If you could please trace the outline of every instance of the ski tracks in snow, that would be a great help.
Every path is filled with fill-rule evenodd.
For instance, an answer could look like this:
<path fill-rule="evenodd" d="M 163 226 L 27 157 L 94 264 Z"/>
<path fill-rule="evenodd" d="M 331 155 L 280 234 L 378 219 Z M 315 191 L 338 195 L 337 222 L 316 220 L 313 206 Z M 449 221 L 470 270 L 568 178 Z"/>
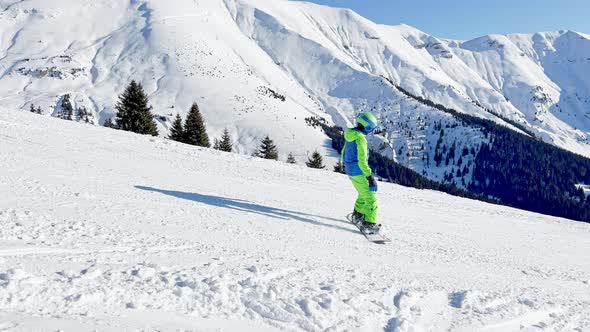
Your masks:
<path fill-rule="evenodd" d="M 580 311 L 589 306 L 588 302 L 565 306 L 552 303 L 550 299 L 534 300 L 530 297 L 538 296 L 538 290 L 528 289 L 519 294 L 514 290 L 508 290 L 503 293 L 483 293 L 479 291 L 462 291 L 456 292 L 432 291 L 428 292 L 418 291 L 403 291 L 395 295 L 394 302 L 397 315 L 389 321 L 385 331 L 466 331 L 562 331 L 566 330 L 579 331 L 585 331 L 588 327 L 588 321 L 575 325 L 569 324 L 579 318 Z"/>
<path fill-rule="evenodd" d="M 557 331 L 568 330 L 568 323 L 574 321 L 588 305 L 566 306 L 530 299 L 526 293 L 516 294 L 511 291 L 501 294 L 488 294 L 475 291 L 446 292 L 442 290 L 431 290 L 382 288 L 379 282 L 371 282 L 362 271 L 348 270 L 330 277 L 325 274 L 326 270 L 318 266 L 278 268 L 269 260 L 242 255 L 225 257 L 185 251 L 176 254 L 193 256 L 194 266 L 182 267 L 143 262 L 132 264 L 122 263 L 105 265 L 104 260 L 116 260 L 122 256 L 111 255 L 107 258 L 94 257 L 85 267 L 38 275 L 21 269 L 0 270 L 0 306 L 2 310 L 39 315 L 74 317 L 122 317 L 126 312 L 159 311 L 179 313 L 193 317 L 233 319 L 245 318 L 262 322 L 280 329 L 314 331 L 340 331 L 355 328 L 362 330 L 381 330 L 389 332 L 430 331 Z M 572 330 L 585 331 L 588 325 L 569 326 Z M 157 260 L 159 253 L 155 252 L 150 255 Z M 66 260 L 73 254 L 69 253 L 62 258 Z M 40 251 L 39 257 L 50 253 Z M 287 264 L 297 266 L 297 261 Z"/>
<path fill-rule="evenodd" d="M 430 331 L 538 331 L 586 330 L 589 322 L 580 319 L 583 311 L 590 307 L 589 303 L 554 304 L 540 289 L 513 289 L 500 294 L 471 290 L 448 291 L 420 286 L 412 287 L 385 265 L 380 271 L 369 272 L 341 264 L 329 264 L 291 257 L 265 258 L 240 250 L 193 244 L 144 234 L 140 236 L 114 228 L 76 222 L 57 222 L 49 217 L 25 210 L 0 209 L 0 239 L 9 245 L 0 249 L 0 266 L 14 266 L 24 256 L 42 266 L 71 266 L 67 269 L 0 268 L 0 310 L 44 317 L 86 317 L 107 324 L 106 317 L 123 317 L 129 312 L 159 311 L 179 313 L 192 317 L 254 320 L 279 329 L 314 331 L 340 331 L 352 328 L 391 332 Z M 537 271 L 535 277 L 549 278 L 551 273 Z M 186 264 L 171 265 L 170 256 Z M 2 327 L 9 330 L 18 326 L 5 322 Z M 576 320 L 580 325 L 567 326 Z M 533 275 L 533 269 L 523 275 Z"/>

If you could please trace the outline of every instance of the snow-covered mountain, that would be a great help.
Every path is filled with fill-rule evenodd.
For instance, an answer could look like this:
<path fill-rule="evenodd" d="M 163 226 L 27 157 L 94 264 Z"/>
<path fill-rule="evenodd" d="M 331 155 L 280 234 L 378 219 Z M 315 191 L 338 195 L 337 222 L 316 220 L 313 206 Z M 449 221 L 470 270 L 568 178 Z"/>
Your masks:
<path fill-rule="evenodd" d="M 487 138 L 477 130 L 464 125 L 449 115 L 422 104 L 398 90 L 397 86 L 414 95 L 462 112 L 495 121 L 513 128 L 508 122 L 521 125 L 545 141 L 590 157 L 590 122 L 588 116 L 590 92 L 590 36 L 570 31 L 529 35 L 487 36 L 466 42 L 440 39 L 405 25 L 387 26 L 376 24 L 349 10 L 283 0 L 177 0 L 173 2 L 160 0 L 102 0 L 87 2 L 71 0 L 0 0 L 0 105 L 15 109 L 28 109 L 30 104 L 39 106 L 47 113 L 58 115 L 65 95 L 78 107 L 82 107 L 94 114 L 95 122 L 101 122 L 113 115 L 117 96 L 132 78 L 143 82 L 164 130 L 177 112 L 186 113 L 191 103 L 198 102 L 205 116 L 211 136 L 218 136 L 226 126 L 236 139 L 239 152 L 251 154 L 260 138 L 268 134 L 277 142 L 283 156 L 292 151 L 300 161 L 317 148 L 330 155 L 325 135 L 306 124 L 305 117 L 317 116 L 342 126 L 349 125 L 359 111 L 375 111 L 384 122 L 382 133 L 373 140 L 374 146 L 403 164 L 434 179 L 442 180 L 443 175 L 461 171 L 461 177 L 453 180 L 459 184 L 469 181 L 472 154 L 463 155 L 462 165 L 433 162 L 440 137 L 446 149 L 454 145 L 458 151 L 477 149 Z"/>
<path fill-rule="evenodd" d="M 379 189 L 380 219 L 392 242 L 383 246 L 370 244 L 344 217 L 353 207 L 356 194 L 347 176 L 295 165 L 199 148 L 163 139 L 86 125 L 0 108 L 0 330 L 9 331 L 234 331 L 449 331 L 453 332 L 492 331 L 590 331 L 590 225 L 428 191 L 381 183 Z"/>

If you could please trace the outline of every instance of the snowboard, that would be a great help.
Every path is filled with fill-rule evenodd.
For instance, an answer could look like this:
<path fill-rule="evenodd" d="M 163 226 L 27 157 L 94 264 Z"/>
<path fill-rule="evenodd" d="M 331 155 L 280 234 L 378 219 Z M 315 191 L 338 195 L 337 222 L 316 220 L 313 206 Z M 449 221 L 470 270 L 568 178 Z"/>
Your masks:
<path fill-rule="evenodd" d="M 352 214 L 350 214 L 346 216 L 346 218 L 349 222 L 356 226 L 360 233 L 364 235 L 367 240 L 373 243 L 380 244 L 385 244 L 392 241 L 390 239 L 383 235 L 379 233 L 365 233 L 364 228 L 363 229 L 362 224 L 353 222 L 352 218 Z"/>

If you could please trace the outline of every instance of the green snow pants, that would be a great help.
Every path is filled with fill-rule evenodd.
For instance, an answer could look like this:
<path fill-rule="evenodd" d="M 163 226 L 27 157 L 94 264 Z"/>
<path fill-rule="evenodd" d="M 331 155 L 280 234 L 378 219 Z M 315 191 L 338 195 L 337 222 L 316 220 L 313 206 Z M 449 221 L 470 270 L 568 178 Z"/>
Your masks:
<path fill-rule="evenodd" d="M 358 197 L 355 203 L 355 210 L 360 213 L 364 215 L 366 221 L 372 223 L 377 223 L 377 208 L 378 210 L 377 202 L 376 193 L 369 190 L 369 182 L 363 174 L 358 176 L 351 176 L 349 177 L 358 193 Z"/>

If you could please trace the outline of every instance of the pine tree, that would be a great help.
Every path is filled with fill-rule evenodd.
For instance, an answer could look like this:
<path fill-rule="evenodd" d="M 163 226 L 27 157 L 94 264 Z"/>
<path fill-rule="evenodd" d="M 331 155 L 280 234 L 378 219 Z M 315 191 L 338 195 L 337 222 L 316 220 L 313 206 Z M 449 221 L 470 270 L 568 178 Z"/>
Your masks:
<path fill-rule="evenodd" d="M 286 163 L 291 164 L 296 164 L 296 160 L 292 153 L 289 153 L 288 157 L 287 158 Z"/>
<path fill-rule="evenodd" d="M 185 121 L 184 130 L 185 143 L 198 146 L 205 147 L 210 147 L 209 139 L 206 130 L 204 122 L 198 106 L 196 103 L 193 103 Z"/>
<path fill-rule="evenodd" d="M 111 119 L 112 118 L 108 118 L 104 123 L 103 126 L 109 128 L 115 128 L 115 127 Z"/>
<path fill-rule="evenodd" d="M 58 117 L 65 120 L 74 120 L 74 111 L 73 107 L 71 103 L 71 98 L 70 94 L 65 94 L 61 102 L 61 110 L 58 114 L 57 117 Z"/>
<path fill-rule="evenodd" d="M 130 131 L 141 134 L 156 136 L 158 135 L 158 131 L 156 123 L 151 112 L 151 106 L 148 106 L 148 99 L 146 94 L 143 89 L 142 85 L 132 81 L 123 93 L 123 94 L 119 96 L 119 100 L 116 106 L 117 111 L 116 119 L 117 127 L 126 131 Z"/>
<path fill-rule="evenodd" d="M 220 150 L 220 143 L 219 139 L 215 138 L 214 141 L 213 149 L 214 148 L 216 150 Z"/>
<path fill-rule="evenodd" d="M 323 158 L 320 153 L 316 150 L 308 160 L 306 163 L 307 166 L 311 168 L 321 169 L 325 169 L 325 165 L 323 165 Z"/>
<path fill-rule="evenodd" d="M 181 116 L 177 112 L 177 114 L 171 128 L 170 133 L 168 138 L 172 140 L 180 142 L 184 142 L 185 137 L 183 125 Z"/>
<path fill-rule="evenodd" d="M 261 158 L 268 159 L 278 160 L 278 151 L 274 143 L 270 138 L 271 137 L 267 136 L 262 140 L 260 148 L 255 154 L 257 156 Z"/>
<path fill-rule="evenodd" d="M 30 112 L 33 113 L 38 114 L 42 114 L 42 112 L 41 107 L 39 107 L 35 108 L 34 104 L 31 104 L 30 107 Z"/>
<path fill-rule="evenodd" d="M 76 109 L 76 114 L 78 121 L 84 121 L 85 123 L 89 123 L 94 124 L 94 115 L 90 112 L 92 111 L 87 110 L 86 107 L 82 106 L 82 107 Z"/>
<path fill-rule="evenodd" d="M 223 134 L 221 138 L 221 141 L 217 141 L 218 143 L 218 150 L 224 151 L 227 152 L 232 152 L 233 148 L 233 145 L 231 141 L 231 137 L 229 133 L 229 129 L 225 128 Z"/>
<path fill-rule="evenodd" d="M 336 165 L 335 163 L 333 170 L 337 173 L 345 174 L 345 170 L 344 165 L 340 159 Z"/>

